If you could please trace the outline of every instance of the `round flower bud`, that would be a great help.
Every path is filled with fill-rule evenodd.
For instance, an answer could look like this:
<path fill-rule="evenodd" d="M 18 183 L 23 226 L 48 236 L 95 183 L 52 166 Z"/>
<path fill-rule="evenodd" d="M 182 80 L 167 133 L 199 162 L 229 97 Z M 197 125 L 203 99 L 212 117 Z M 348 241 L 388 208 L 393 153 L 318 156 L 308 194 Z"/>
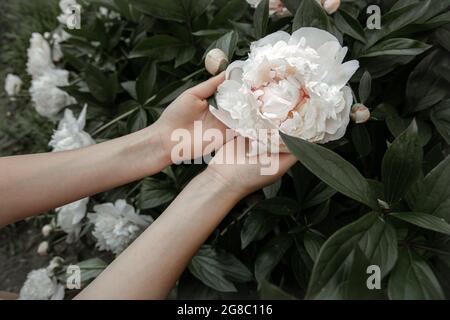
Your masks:
<path fill-rule="evenodd" d="M 334 13 L 339 9 L 341 1 L 339 0 L 321 0 L 322 5 L 326 12 L 331 15 L 332 14 Z"/>
<path fill-rule="evenodd" d="M 227 55 L 221 50 L 217 48 L 215 48 L 208 52 L 205 59 L 205 67 L 208 72 L 212 75 L 216 75 L 221 72 L 225 70 L 228 66 L 229 63 Z"/>
<path fill-rule="evenodd" d="M 359 104 L 356 104 L 352 107 L 351 116 L 352 121 L 358 124 L 364 123 L 368 121 L 370 119 L 371 115 L 370 111 L 365 105 L 361 104 L 357 103 Z"/>
<path fill-rule="evenodd" d="M 46 241 L 44 241 L 40 243 L 38 247 L 37 252 L 39 255 L 44 256 L 48 255 L 49 243 Z"/>
<path fill-rule="evenodd" d="M 43 236 L 46 237 L 48 237 L 52 231 L 53 230 L 53 226 L 50 224 L 48 224 L 43 226 L 41 231 Z"/>

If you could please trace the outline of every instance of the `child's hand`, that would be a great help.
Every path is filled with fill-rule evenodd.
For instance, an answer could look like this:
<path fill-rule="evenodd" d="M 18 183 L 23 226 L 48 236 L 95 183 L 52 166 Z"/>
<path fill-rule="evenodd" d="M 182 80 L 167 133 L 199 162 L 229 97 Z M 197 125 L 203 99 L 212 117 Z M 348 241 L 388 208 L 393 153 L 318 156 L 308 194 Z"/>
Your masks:
<path fill-rule="evenodd" d="M 180 129 L 184 129 L 189 133 L 190 139 L 184 141 L 183 150 L 191 150 L 191 153 L 186 155 L 183 160 L 188 160 L 198 158 L 220 148 L 225 143 L 225 136 L 226 126 L 210 113 L 207 99 L 215 93 L 219 85 L 224 81 L 225 77 L 224 72 L 186 91 L 182 94 L 171 104 L 167 108 L 155 124 L 156 129 L 158 130 L 161 138 L 162 146 L 166 155 L 170 155 L 174 146 L 180 144 L 176 141 L 172 141 L 171 137 L 175 130 Z M 211 129 L 216 129 L 221 131 L 224 140 L 220 141 L 216 141 L 210 146 L 211 142 L 203 142 L 202 136 L 204 131 Z M 198 135 L 194 135 L 194 121 L 201 121 L 202 127 L 202 132 Z"/>

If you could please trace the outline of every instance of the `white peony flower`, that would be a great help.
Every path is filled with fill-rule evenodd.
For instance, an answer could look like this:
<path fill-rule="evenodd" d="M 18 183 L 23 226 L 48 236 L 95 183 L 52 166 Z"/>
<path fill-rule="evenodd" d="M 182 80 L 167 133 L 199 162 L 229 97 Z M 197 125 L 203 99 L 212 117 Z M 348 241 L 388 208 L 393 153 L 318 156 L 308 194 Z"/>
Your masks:
<path fill-rule="evenodd" d="M 291 14 L 290 13 L 283 3 L 283 1 L 281 0 L 270 0 L 269 3 L 269 15 L 275 15 L 281 17 L 289 16 Z M 248 3 L 254 8 L 255 8 L 259 5 L 262 0 L 247 0 L 247 4 Z"/>
<path fill-rule="evenodd" d="M 328 32 L 314 28 L 302 28 L 290 35 L 282 30 L 251 44 L 251 51 L 247 60 L 233 62 L 227 69 L 226 81 L 219 87 L 216 97 L 218 108 L 210 107 L 211 112 L 226 125 L 242 135 L 251 139 L 253 152 L 255 147 L 259 144 L 259 153 L 264 152 L 274 145 L 264 145 L 263 141 L 258 141 L 258 130 L 263 129 L 272 129 L 271 141 L 280 141 L 273 136 L 278 136 L 278 130 L 290 135 L 315 143 L 324 143 L 339 139 L 344 135 L 350 119 L 350 111 L 353 100 L 351 89 L 346 84 L 359 67 L 358 61 L 343 62 L 348 49 L 342 47 L 337 39 Z M 281 142 L 279 147 L 281 151 L 288 151 Z"/>
<path fill-rule="evenodd" d="M 50 69 L 40 76 L 37 77 L 32 80 L 32 84 L 30 90 L 29 90 L 37 112 L 41 115 L 48 118 L 53 119 L 60 110 L 69 105 L 75 104 L 76 100 L 64 91 L 58 88 L 60 86 L 65 86 L 69 85 L 69 72 L 65 70 L 54 69 Z"/>
<path fill-rule="evenodd" d="M 52 57 L 53 61 L 58 62 L 63 58 L 63 53 L 61 47 L 61 43 L 69 39 L 70 35 L 61 28 L 60 28 L 55 32 L 53 33 L 52 37 L 53 41 L 52 52 Z"/>
<path fill-rule="evenodd" d="M 118 13 L 114 11 L 110 10 L 107 8 L 101 6 L 99 9 L 99 13 L 101 17 L 107 18 L 112 20 L 115 19 L 120 19 L 121 16 L 120 13 Z"/>
<path fill-rule="evenodd" d="M 57 283 L 56 279 L 54 279 L 51 273 L 45 268 L 41 268 L 43 269 L 34 270 L 29 273 L 25 282 L 23 286 L 20 291 L 19 300 L 62 300 L 64 297 L 64 287 Z"/>
<path fill-rule="evenodd" d="M 57 19 L 61 24 L 66 25 L 68 24 L 68 20 L 71 18 L 72 14 L 72 10 L 74 6 L 78 6 L 79 5 L 76 0 L 60 0 L 59 4 L 60 10 L 61 8 L 61 13 L 57 18 Z"/>
<path fill-rule="evenodd" d="M 83 130 L 85 126 L 86 120 L 87 105 L 85 105 L 77 120 L 73 113 L 71 109 L 66 109 L 64 115 L 63 119 L 58 123 L 58 129 L 54 133 L 49 144 L 52 148 L 54 152 L 65 151 L 77 149 L 89 146 L 95 144 L 95 142 L 89 134 Z"/>
<path fill-rule="evenodd" d="M 126 200 L 118 200 L 114 203 L 107 203 L 94 206 L 95 213 L 88 214 L 89 221 L 94 224 L 94 229 L 93 234 L 97 241 L 97 247 L 101 250 L 111 251 L 117 255 L 123 251 L 131 242 L 139 236 L 142 231 L 152 223 L 153 219 L 149 216 L 142 216 L 135 212 L 134 207 L 126 203 Z"/>
<path fill-rule="evenodd" d="M 72 243 L 78 240 L 81 229 L 81 222 L 85 216 L 87 209 L 87 205 L 89 201 L 89 198 L 85 198 L 80 200 L 66 205 L 56 209 L 57 215 L 57 224 L 68 236 L 66 241 L 69 243 Z"/>
<path fill-rule="evenodd" d="M 4 88 L 8 96 L 12 99 L 21 91 L 21 87 L 23 83 L 21 79 L 16 75 L 12 74 L 8 74 L 6 77 L 5 82 L 5 86 Z"/>
<path fill-rule="evenodd" d="M 49 43 L 44 38 L 41 34 L 37 33 L 33 33 L 30 42 L 30 46 L 27 52 L 28 56 L 27 66 L 27 70 L 28 74 L 35 78 L 41 76 L 46 72 L 55 68 L 55 66 L 52 61 L 51 50 Z"/>

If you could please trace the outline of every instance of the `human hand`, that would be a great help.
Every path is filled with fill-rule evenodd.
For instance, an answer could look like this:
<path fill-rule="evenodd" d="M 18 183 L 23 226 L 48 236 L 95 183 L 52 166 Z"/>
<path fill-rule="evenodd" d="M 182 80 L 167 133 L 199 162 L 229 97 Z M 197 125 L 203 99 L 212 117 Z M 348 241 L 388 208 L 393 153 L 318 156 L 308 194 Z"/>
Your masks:
<path fill-rule="evenodd" d="M 229 192 L 239 197 L 243 197 L 257 190 L 274 182 L 285 174 L 289 168 L 295 164 L 297 160 L 294 155 L 287 153 L 259 155 L 252 156 L 248 154 L 249 146 L 248 139 L 239 136 L 234 139 L 227 142 L 221 149 L 217 151 L 215 157 L 211 160 L 205 173 L 225 186 Z"/>
<path fill-rule="evenodd" d="M 183 92 L 172 104 L 170 104 L 155 124 L 155 128 L 159 133 L 161 144 L 165 154 L 169 156 L 175 146 L 179 146 L 180 142 L 172 140 L 172 135 L 177 130 L 181 129 L 190 137 L 181 142 L 183 150 L 190 150 L 191 152 L 187 154 L 183 154 L 183 160 L 195 159 L 208 154 L 219 148 L 225 143 L 226 131 L 226 126 L 214 116 L 210 113 L 207 99 L 215 93 L 218 87 L 225 79 L 225 74 L 223 73 Z M 223 140 L 203 141 L 203 132 L 211 129 L 215 129 L 220 131 Z M 197 121 L 201 122 L 201 127 L 200 136 L 193 124 Z"/>

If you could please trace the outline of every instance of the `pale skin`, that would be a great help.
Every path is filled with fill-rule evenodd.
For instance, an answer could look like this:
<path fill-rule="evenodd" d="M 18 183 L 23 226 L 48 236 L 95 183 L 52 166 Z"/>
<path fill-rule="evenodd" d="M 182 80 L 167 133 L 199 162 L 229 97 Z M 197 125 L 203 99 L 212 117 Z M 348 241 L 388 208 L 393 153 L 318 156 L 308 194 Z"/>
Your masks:
<path fill-rule="evenodd" d="M 225 77 L 221 74 L 185 92 L 168 107 L 157 122 L 144 130 L 110 141 L 74 151 L 0 158 L 0 227 L 27 218 L 88 196 L 156 174 L 171 164 L 170 152 L 175 143 L 170 138 L 172 130 L 182 128 L 192 131 L 194 121 L 202 121 L 203 129 L 215 128 L 225 133 L 226 127 L 209 112 L 206 99 L 214 93 Z M 281 153 L 279 160 L 279 169 L 274 175 L 266 176 L 260 174 L 261 165 L 256 161 L 250 165 L 246 152 L 237 152 L 234 162 L 223 164 L 215 163 L 214 159 L 202 173 L 194 178 L 155 222 L 104 270 L 102 274 L 80 293 L 75 299 L 164 299 L 173 287 L 192 257 L 237 202 L 250 193 L 277 180 L 296 162 L 295 156 Z M 215 141 L 216 158 L 234 148 L 233 141 Z M 194 141 L 191 147 L 205 155 L 211 152 L 206 143 Z M 202 148 L 194 148 L 194 143 L 200 143 Z M 194 152 L 192 158 L 202 156 Z"/>

